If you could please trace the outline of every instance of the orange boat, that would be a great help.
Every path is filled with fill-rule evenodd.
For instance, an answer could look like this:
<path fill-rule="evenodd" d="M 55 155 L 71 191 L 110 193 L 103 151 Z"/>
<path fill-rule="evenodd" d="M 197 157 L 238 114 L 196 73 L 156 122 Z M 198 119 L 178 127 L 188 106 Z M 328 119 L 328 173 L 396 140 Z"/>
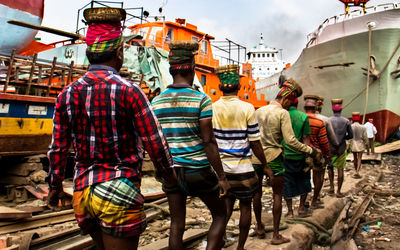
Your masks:
<path fill-rule="evenodd" d="M 217 101 L 222 96 L 222 92 L 220 91 L 218 86 L 220 82 L 214 71 L 220 65 L 219 61 L 214 58 L 212 48 L 210 41 L 215 38 L 197 30 L 197 26 L 187 23 L 185 19 L 176 19 L 175 22 L 166 21 L 164 22 L 150 22 L 142 24 L 137 24 L 129 27 L 133 34 L 142 35 L 144 46 L 154 46 L 169 51 L 168 43 L 173 40 L 188 40 L 199 41 L 200 45 L 199 54 L 195 56 L 196 66 L 195 70 L 197 76 L 203 87 L 204 92 L 210 96 L 213 102 Z M 251 64 L 247 63 L 242 64 L 241 83 L 241 88 L 238 93 L 241 100 L 251 103 L 256 109 L 267 104 L 268 104 L 263 93 L 258 99 L 255 87 L 255 81 L 252 77 L 252 69 Z"/>

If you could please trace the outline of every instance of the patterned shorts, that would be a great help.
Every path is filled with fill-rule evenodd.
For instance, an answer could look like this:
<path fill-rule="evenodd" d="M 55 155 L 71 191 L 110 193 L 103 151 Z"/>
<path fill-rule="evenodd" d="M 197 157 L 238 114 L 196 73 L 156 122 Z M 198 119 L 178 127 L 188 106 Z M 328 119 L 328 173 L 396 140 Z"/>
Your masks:
<path fill-rule="evenodd" d="M 132 182 L 126 178 L 120 178 L 97 184 L 90 186 L 80 191 L 75 191 L 73 197 L 73 206 L 76 218 L 83 234 L 88 234 L 95 231 L 99 226 L 103 232 L 115 237 L 131 237 L 140 235 L 146 229 L 146 217 L 143 204 L 145 199 L 140 193 L 139 186 L 139 182 Z"/>
<path fill-rule="evenodd" d="M 258 188 L 258 178 L 254 170 L 252 172 L 236 174 L 226 173 L 226 177 L 231 187 L 231 188 L 228 192 L 228 196 L 232 198 L 233 199 L 238 199 L 241 201 L 251 201 L 253 198 Z"/>
<path fill-rule="evenodd" d="M 163 191 L 168 194 L 171 193 L 181 193 L 185 195 L 192 196 L 198 196 L 204 194 L 209 194 L 213 193 L 218 194 L 219 192 L 219 188 L 218 179 L 216 174 L 211 167 L 202 168 L 196 169 L 194 168 L 176 167 L 174 169 L 176 173 L 178 181 L 178 185 L 172 188 L 168 188 L 163 186 Z"/>

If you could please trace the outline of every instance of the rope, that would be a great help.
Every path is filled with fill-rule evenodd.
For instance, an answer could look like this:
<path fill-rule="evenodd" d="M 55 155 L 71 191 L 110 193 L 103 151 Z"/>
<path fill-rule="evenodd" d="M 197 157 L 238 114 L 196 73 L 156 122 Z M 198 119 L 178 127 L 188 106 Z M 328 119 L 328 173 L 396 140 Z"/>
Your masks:
<path fill-rule="evenodd" d="M 290 224 L 301 224 L 307 227 L 313 231 L 316 237 L 315 242 L 319 245 L 326 246 L 330 244 L 331 242 L 331 238 L 329 233 L 325 228 L 318 224 L 309 220 L 300 218 L 295 218 L 293 219 L 287 219 L 286 222 Z"/>
<path fill-rule="evenodd" d="M 366 123 L 365 122 L 367 107 L 368 103 L 369 91 L 370 73 L 371 63 L 371 57 L 370 59 L 371 54 L 372 36 L 372 26 L 370 25 L 368 25 L 368 30 L 369 28 L 368 35 L 368 64 L 367 77 L 366 90 L 366 94 L 364 106 L 363 117 L 362 124 Z"/>
<path fill-rule="evenodd" d="M 400 47 L 400 41 L 397 46 L 388 60 L 382 70 L 378 75 L 378 79 L 385 70 L 396 53 Z M 359 92 L 356 96 L 352 98 L 350 102 L 343 106 L 343 110 L 344 109 L 350 105 L 352 103 L 362 94 L 363 94 L 365 90 L 366 92 L 366 88 L 365 88 Z"/>

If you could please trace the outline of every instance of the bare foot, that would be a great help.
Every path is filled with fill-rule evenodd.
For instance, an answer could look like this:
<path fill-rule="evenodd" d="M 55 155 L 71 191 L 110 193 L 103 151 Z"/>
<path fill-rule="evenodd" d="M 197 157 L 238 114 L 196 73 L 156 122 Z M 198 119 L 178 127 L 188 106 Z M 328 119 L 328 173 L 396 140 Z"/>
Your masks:
<path fill-rule="evenodd" d="M 259 239 L 264 239 L 266 237 L 265 230 L 265 226 L 262 222 L 261 225 L 257 224 L 256 225 L 256 231 L 255 229 L 256 234 Z"/>
<path fill-rule="evenodd" d="M 345 195 L 343 193 L 339 192 L 337 192 L 336 195 L 337 198 L 343 198 Z"/>
<path fill-rule="evenodd" d="M 273 245 L 278 245 L 290 242 L 290 239 L 287 238 L 281 235 L 277 235 L 279 236 L 275 238 L 275 237 L 272 238 L 271 243 Z"/>
<path fill-rule="evenodd" d="M 294 213 L 292 212 L 288 212 L 285 216 L 285 217 L 290 218 L 292 218 L 293 219 L 294 217 Z"/>
<path fill-rule="evenodd" d="M 334 192 L 335 193 L 333 188 L 330 188 L 328 192 L 328 195 L 332 196 L 333 194 L 334 196 Z"/>
<path fill-rule="evenodd" d="M 320 209 L 325 207 L 320 203 L 317 201 L 316 202 L 312 202 L 310 208 L 311 209 Z"/>

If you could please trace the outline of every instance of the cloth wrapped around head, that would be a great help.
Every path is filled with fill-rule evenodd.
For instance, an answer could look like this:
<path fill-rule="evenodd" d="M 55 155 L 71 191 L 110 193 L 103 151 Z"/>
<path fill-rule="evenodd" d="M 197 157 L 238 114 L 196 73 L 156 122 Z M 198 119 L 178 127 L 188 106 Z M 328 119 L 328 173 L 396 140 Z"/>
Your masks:
<path fill-rule="evenodd" d="M 312 108 L 316 108 L 318 105 L 318 103 L 319 97 L 315 95 L 306 95 L 304 96 L 304 100 L 305 102 L 304 107 Z"/>
<path fill-rule="evenodd" d="M 355 121 L 360 121 L 360 112 L 352 112 L 352 120 Z"/>
<path fill-rule="evenodd" d="M 126 13 L 124 9 L 116 8 L 90 8 L 84 10 L 84 17 L 89 26 L 87 30 L 86 38 L 86 42 L 88 46 L 87 51 L 95 53 L 99 53 L 116 50 L 121 44 L 123 40 L 122 37 L 122 28 L 121 21 L 125 21 Z"/>
<path fill-rule="evenodd" d="M 332 110 L 335 112 L 340 112 L 342 109 L 342 104 L 343 100 L 339 98 L 335 98 L 337 99 L 333 99 L 331 100 L 332 106 Z"/>
<path fill-rule="evenodd" d="M 192 41 L 171 41 L 169 44 L 169 50 L 170 48 L 169 57 L 170 69 L 175 70 L 181 70 L 188 69 L 194 65 L 195 64 L 195 60 L 194 56 L 198 53 L 199 46 L 198 42 Z"/>
<path fill-rule="evenodd" d="M 277 98 L 284 97 L 286 97 L 291 100 L 294 101 L 294 100 L 302 95 L 302 89 L 300 85 L 293 79 L 289 79 L 283 83 L 277 95 Z"/>
<path fill-rule="evenodd" d="M 324 98 L 320 96 L 318 96 L 317 107 L 319 108 L 323 106 Z"/>
<path fill-rule="evenodd" d="M 239 65 L 225 65 L 227 66 L 222 66 L 215 69 L 215 72 L 219 79 L 223 87 L 228 88 L 234 87 L 236 85 L 240 84 L 239 67 L 240 69 Z"/>

